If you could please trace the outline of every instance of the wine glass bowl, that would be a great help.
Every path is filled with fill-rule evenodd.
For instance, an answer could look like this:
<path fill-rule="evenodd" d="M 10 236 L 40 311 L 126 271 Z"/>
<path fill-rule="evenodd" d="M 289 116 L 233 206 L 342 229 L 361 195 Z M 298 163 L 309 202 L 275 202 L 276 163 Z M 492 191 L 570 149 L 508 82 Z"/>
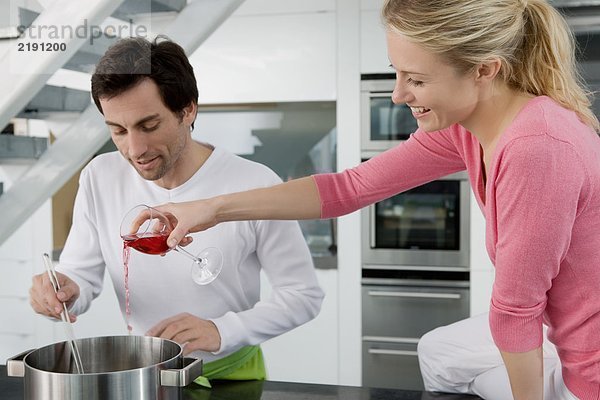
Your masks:
<path fill-rule="evenodd" d="M 191 273 L 192 280 L 199 285 L 205 285 L 211 283 L 220 273 L 223 263 L 223 257 L 221 251 L 215 247 L 210 247 L 203 250 L 196 256 L 178 245 L 171 249 L 167 244 L 167 240 L 173 228 L 173 223 L 168 217 L 159 211 L 147 205 L 137 205 L 127 212 L 121 223 L 120 234 L 124 242 L 124 246 L 132 248 L 144 254 L 161 255 L 173 250 L 188 257 L 192 260 Z"/>

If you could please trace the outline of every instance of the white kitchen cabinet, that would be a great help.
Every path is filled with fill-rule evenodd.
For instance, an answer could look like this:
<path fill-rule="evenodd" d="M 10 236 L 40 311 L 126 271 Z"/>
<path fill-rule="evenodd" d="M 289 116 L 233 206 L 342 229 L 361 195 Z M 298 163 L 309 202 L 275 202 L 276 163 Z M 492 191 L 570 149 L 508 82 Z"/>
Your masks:
<path fill-rule="evenodd" d="M 0 296 L 3 298 L 10 298 L 14 297 L 28 299 L 28 289 L 30 286 L 33 273 L 32 259 L 13 259 L 2 257 L 0 257 L 1 263 L 0 269 L 3 279 L 0 279 Z"/>
<path fill-rule="evenodd" d="M 9 334 L 28 335 L 34 333 L 35 315 L 30 307 L 29 302 L 27 297 L 4 297 L 0 299 L 0 309 L 4 310 L 0 316 L 0 333 L 5 334 Z"/>
<path fill-rule="evenodd" d="M 190 57 L 197 78 L 199 91 L 199 100 L 201 104 L 251 103 L 336 100 L 336 61 L 335 11 L 297 13 L 240 15 L 235 13 L 218 28 Z"/>
<path fill-rule="evenodd" d="M 383 5 L 383 0 L 361 0 L 360 7 L 360 70 L 361 74 L 385 73 L 392 73 L 393 71 L 389 66 L 389 62 L 385 38 L 385 31 L 381 19 L 381 9 Z"/>
<path fill-rule="evenodd" d="M 380 9 L 362 9 L 361 14 L 360 45 L 360 70 L 361 74 L 385 73 L 393 73 L 394 71 L 390 68 L 386 44 L 385 31 L 380 19 Z"/>
<path fill-rule="evenodd" d="M 326 295 L 319 315 L 311 321 L 293 330 L 266 342 L 261 345 L 264 354 L 268 380 L 279 381 L 330 384 L 338 384 L 338 289 L 338 271 L 334 269 L 317 269 L 316 271 L 319 282 Z M 269 296 L 271 291 L 267 279 L 262 275 L 261 292 L 262 297 Z"/>

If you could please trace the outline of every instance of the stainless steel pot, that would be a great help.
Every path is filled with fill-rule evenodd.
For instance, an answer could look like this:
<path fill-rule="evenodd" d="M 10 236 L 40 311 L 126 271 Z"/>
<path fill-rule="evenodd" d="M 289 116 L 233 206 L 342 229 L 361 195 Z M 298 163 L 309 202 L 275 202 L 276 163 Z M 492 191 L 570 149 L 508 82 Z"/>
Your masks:
<path fill-rule="evenodd" d="M 182 400 L 182 388 L 202 374 L 202 360 L 183 358 L 181 346 L 173 341 L 145 336 L 109 336 L 77 339 L 85 374 L 77 374 L 71 354 L 71 348 L 68 341 L 57 343 L 22 353 L 8 360 L 7 367 L 9 376 L 24 377 L 24 392 L 26 400 L 73 400 L 77 399 L 94 400 L 156 400 Z"/>

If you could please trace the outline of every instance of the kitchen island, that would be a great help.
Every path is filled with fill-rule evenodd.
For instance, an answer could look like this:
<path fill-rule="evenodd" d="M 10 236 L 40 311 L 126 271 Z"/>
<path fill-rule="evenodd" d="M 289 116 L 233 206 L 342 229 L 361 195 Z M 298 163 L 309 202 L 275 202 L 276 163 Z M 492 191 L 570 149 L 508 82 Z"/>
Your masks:
<path fill-rule="evenodd" d="M 470 396 L 431 393 L 425 392 L 411 391 L 328 385 L 294 383 L 267 381 L 246 381 L 242 382 L 224 381 L 217 381 L 213 383 L 213 389 L 209 390 L 193 384 L 183 389 L 183 400 L 334 400 L 476 400 L 480 397 Z M 23 378 L 8 377 L 5 365 L 0 365 L 0 400 L 23 400 Z"/>

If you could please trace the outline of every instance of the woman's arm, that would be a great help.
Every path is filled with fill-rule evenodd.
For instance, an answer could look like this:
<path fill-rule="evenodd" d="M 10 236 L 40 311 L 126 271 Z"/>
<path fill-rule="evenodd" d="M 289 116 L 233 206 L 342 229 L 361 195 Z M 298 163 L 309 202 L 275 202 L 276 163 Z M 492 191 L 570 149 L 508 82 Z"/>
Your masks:
<path fill-rule="evenodd" d="M 314 179 L 310 176 L 293 180 L 267 188 L 261 188 L 243 192 L 219 196 L 213 199 L 216 213 L 215 218 L 217 223 L 229 221 L 254 220 L 291 220 L 318 219 L 321 214 L 321 207 L 319 193 Z"/>
<path fill-rule="evenodd" d="M 319 193 L 313 177 L 304 177 L 270 187 L 223 195 L 208 199 L 179 203 L 170 203 L 154 207 L 168 216 L 174 227 L 168 242 L 171 247 L 175 246 L 189 233 L 203 231 L 222 222 L 250 220 L 286 220 L 319 219 L 321 211 Z M 182 244 L 189 243 L 184 240 Z"/>
<path fill-rule="evenodd" d="M 522 353 L 513 353 L 501 351 L 502 357 L 506 366 L 510 382 L 514 400 L 543 400 L 543 358 L 542 347 L 535 348 L 537 349 Z"/>
<path fill-rule="evenodd" d="M 365 206 L 440 177 L 465 169 L 465 163 L 458 147 L 465 147 L 459 143 L 465 132 L 454 125 L 447 130 L 433 133 L 417 132 L 407 141 L 354 168 L 337 173 L 324 174 L 292 180 L 275 186 L 219 196 L 209 199 L 184 203 L 164 205 L 156 208 L 170 216 L 175 229 L 170 237 L 169 245 L 173 246 L 184 238 L 187 233 L 205 230 L 221 222 L 251 220 L 292 220 L 330 218 L 348 214 Z M 190 241 L 185 239 L 181 244 L 185 245 Z"/>

